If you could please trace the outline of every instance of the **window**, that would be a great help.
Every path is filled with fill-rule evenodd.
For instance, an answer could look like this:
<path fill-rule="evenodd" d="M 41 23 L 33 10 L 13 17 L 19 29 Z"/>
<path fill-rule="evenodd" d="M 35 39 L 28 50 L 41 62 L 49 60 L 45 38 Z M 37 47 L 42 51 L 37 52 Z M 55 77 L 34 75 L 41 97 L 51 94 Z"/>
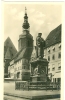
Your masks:
<path fill-rule="evenodd" d="M 61 53 L 59 51 L 58 56 L 58 58 L 61 58 Z"/>
<path fill-rule="evenodd" d="M 55 69 L 55 67 L 53 67 L 52 70 L 53 72 Z"/>
<path fill-rule="evenodd" d="M 61 44 L 59 44 L 59 51 L 61 48 Z"/>
<path fill-rule="evenodd" d="M 48 56 L 48 61 L 50 61 L 50 56 Z"/>
<path fill-rule="evenodd" d="M 59 65 L 58 70 L 61 70 L 61 66 L 60 67 Z"/>
<path fill-rule="evenodd" d="M 55 69 L 55 65 L 53 63 L 52 67 L 52 71 L 56 70 Z"/>
<path fill-rule="evenodd" d="M 62 82 L 61 81 L 61 78 L 58 78 L 58 83 Z"/>
<path fill-rule="evenodd" d="M 50 50 L 48 50 L 49 55 L 50 54 Z"/>
<path fill-rule="evenodd" d="M 58 63 L 58 70 L 61 70 L 61 63 Z"/>
<path fill-rule="evenodd" d="M 52 50 L 55 51 L 55 46 L 52 46 Z"/>
<path fill-rule="evenodd" d="M 55 79 L 55 84 L 56 82 L 56 77 Z"/>
<path fill-rule="evenodd" d="M 52 55 L 52 60 L 55 60 L 55 55 Z"/>
<path fill-rule="evenodd" d="M 55 51 L 55 48 L 53 48 L 53 51 Z"/>

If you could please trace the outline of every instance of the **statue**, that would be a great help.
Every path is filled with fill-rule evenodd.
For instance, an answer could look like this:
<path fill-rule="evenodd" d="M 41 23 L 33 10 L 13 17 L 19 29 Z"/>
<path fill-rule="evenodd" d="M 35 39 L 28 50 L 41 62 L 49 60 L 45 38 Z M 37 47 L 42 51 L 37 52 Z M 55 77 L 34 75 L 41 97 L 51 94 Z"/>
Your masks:
<path fill-rule="evenodd" d="M 38 33 L 38 35 L 36 39 L 36 48 L 37 58 L 43 58 L 44 50 L 43 49 L 45 45 L 45 42 L 43 38 L 41 37 L 42 33 Z"/>
<path fill-rule="evenodd" d="M 35 68 L 34 71 L 34 75 L 37 75 L 38 73 L 38 68 Z"/>

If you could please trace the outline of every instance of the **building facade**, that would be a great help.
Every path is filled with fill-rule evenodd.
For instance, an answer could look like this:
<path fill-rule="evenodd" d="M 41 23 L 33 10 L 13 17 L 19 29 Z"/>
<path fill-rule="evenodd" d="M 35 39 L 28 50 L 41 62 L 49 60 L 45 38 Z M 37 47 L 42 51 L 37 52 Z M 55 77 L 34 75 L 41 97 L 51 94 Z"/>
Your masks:
<path fill-rule="evenodd" d="M 15 55 L 17 52 L 17 51 L 10 38 L 8 37 L 4 43 L 4 77 L 7 78 L 8 76 L 8 67 L 11 60 Z"/>
<path fill-rule="evenodd" d="M 56 82 L 54 83 L 62 81 L 61 80 L 61 25 L 58 26 L 58 27 L 51 31 L 47 38 L 46 39 L 46 46 L 44 50 L 44 56 L 48 61 L 49 62 L 48 67 L 48 77 L 50 78 L 51 82 Z"/>

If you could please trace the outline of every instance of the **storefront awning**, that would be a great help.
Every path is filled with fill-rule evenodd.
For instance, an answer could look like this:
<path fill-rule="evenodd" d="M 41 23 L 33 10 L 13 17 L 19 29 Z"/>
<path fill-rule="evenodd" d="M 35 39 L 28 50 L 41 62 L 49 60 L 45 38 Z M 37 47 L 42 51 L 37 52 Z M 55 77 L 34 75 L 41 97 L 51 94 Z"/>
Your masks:
<path fill-rule="evenodd" d="M 52 77 L 55 78 L 61 78 L 61 73 L 54 73 L 56 74 Z"/>

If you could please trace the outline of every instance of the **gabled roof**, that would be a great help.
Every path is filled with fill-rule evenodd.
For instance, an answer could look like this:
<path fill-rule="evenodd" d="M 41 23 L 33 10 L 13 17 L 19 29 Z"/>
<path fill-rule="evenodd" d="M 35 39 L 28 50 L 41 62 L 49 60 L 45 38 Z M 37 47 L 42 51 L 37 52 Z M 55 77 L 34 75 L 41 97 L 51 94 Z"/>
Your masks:
<path fill-rule="evenodd" d="M 62 24 L 60 24 L 60 25 L 50 32 L 45 41 L 45 46 L 46 48 L 55 44 L 61 42 L 61 28 Z"/>
<path fill-rule="evenodd" d="M 7 54 L 7 56 L 10 55 L 11 60 L 13 57 L 17 52 L 17 51 L 10 38 L 8 37 L 4 43 L 4 59 Z M 7 58 L 7 57 L 6 56 L 6 58 Z"/>
<path fill-rule="evenodd" d="M 14 59 L 14 62 L 16 62 L 21 59 L 24 58 L 30 59 L 32 51 L 32 49 L 30 48 L 24 48 L 22 49 L 18 52 L 17 53 L 12 60 Z"/>

